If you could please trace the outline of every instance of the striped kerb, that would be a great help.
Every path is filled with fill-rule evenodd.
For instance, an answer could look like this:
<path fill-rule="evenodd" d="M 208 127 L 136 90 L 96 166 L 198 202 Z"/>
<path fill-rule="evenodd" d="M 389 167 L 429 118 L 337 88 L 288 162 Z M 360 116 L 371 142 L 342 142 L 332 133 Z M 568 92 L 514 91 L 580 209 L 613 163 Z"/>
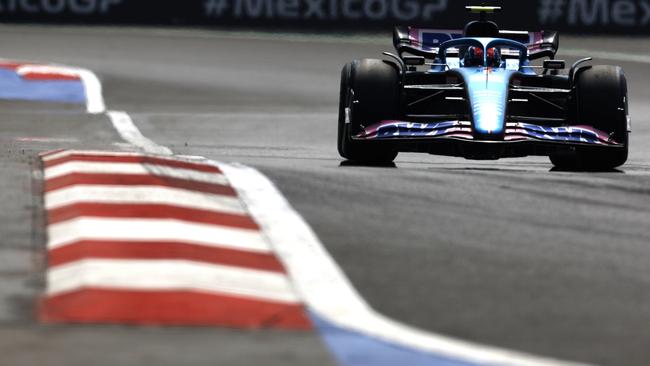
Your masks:
<path fill-rule="evenodd" d="M 234 188 L 216 165 L 176 158 L 134 153 L 88 151 L 55 151 L 41 155 L 44 172 L 44 205 L 46 214 L 48 263 L 46 292 L 40 303 L 40 320 L 46 323 L 102 323 L 113 324 L 226 326 L 231 327 L 309 329 L 311 324 L 284 268 L 255 222 L 240 201 Z"/>

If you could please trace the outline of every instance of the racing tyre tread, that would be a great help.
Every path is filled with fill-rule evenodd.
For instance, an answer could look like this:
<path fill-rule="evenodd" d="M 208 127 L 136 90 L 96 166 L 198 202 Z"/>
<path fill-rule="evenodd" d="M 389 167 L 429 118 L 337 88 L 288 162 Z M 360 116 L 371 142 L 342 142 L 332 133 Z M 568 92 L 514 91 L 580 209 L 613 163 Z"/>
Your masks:
<path fill-rule="evenodd" d="M 397 107 L 398 89 L 398 74 L 394 67 L 385 61 L 372 59 L 363 59 L 346 64 L 342 71 L 340 89 L 338 128 L 338 151 L 341 156 L 351 162 L 372 165 L 391 164 L 399 154 L 393 147 L 372 141 L 354 141 L 351 136 L 361 131 L 361 123 L 368 125 L 394 116 Z M 350 107 L 353 89 L 355 93 L 354 98 L 360 102 L 354 106 L 350 123 L 346 123 L 346 108 Z"/>
<path fill-rule="evenodd" d="M 603 171 L 612 170 L 622 165 L 627 161 L 629 149 L 629 138 L 627 128 L 627 115 L 628 111 L 627 98 L 627 81 L 621 68 L 617 66 L 604 66 L 600 65 L 587 67 L 579 71 L 576 77 L 575 89 L 577 119 L 582 124 L 589 124 L 600 130 L 611 134 L 619 142 L 625 146 L 619 149 L 586 147 L 587 148 L 579 148 L 572 152 L 552 154 L 550 159 L 554 166 L 563 170 Z"/>

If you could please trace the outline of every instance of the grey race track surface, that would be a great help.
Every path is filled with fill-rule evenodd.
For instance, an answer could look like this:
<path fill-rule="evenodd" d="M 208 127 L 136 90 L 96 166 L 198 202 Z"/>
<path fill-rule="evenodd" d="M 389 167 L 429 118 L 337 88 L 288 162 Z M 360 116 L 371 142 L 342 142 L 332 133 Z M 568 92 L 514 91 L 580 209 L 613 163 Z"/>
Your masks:
<path fill-rule="evenodd" d="M 593 174 L 553 172 L 547 159 L 531 158 L 485 162 L 411 154 L 400 155 L 395 168 L 342 167 L 334 145 L 339 69 L 352 58 L 375 57 L 390 46 L 390 40 L 362 42 L 307 36 L 278 37 L 185 30 L 53 28 L 2 26 L 0 37 L 3 57 L 53 61 L 91 68 L 103 78 L 108 106 L 129 111 L 145 135 L 179 153 L 250 164 L 266 173 L 304 216 L 364 297 L 380 312 L 406 323 L 449 336 L 565 359 L 610 365 L 648 365 L 650 359 L 650 250 L 650 96 L 648 64 L 622 63 L 630 83 L 631 112 L 634 122 L 631 161 L 618 172 Z M 314 337 L 270 332 L 260 336 L 231 331 L 170 330 L 191 338 L 181 341 L 183 349 L 220 361 L 219 356 L 211 354 L 210 342 L 262 346 L 272 360 L 289 364 L 321 364 L 329 361 Z M 81 336 L 97 348 L 118 349 L 121 343 L 114 338 L 135 339 L 147 336 L 149 346 L 131 352 L 134 356 L 157 354 L 155 344 L 170 346 L 175 338 L 164 330 L 64 328 L 62 337 L 72 343 Z M 98 147 L 118 139 L 96 135 L 111 133 L 106 121 L 89 121 L 93 129 L 83 134 L 70 118 L 58 117 L 38 133 L 77 138 L 80 145 Z M 648 49 L 649 40 L 567 38 L 562 46 L 620 52 Z M 29 216 L 31 199 L 23 189 L 23 203 L 5 199 L 1 224 L 4 233 L 15 220 L 16 238 L 26 237 L 29 227 L 13 211 Z M 44 355 L 66 342 L 49 343 L 43 329 L 33 325 L 10 342 L 23 342 Z M 18 168 L 22 158 L 15 150 L 1 158 L 17 166 L 3 166 L 14 175 L 29 175 Z M 16 298 L 25 300 L 39 288 L 37 279 L 29 292 Z M 0 334 L 3 345 L 14 331 L 7 327 Z M 39 118 L 23 115 L 25 127 Z M 19 316 L 4 310 L 0 315 L 15 319 Z M 0 290 L 10 283 L 3 274 Z M 28 155 L 40 147 L 30 145 Z M 226 350 L 237 354 L 236 346 Z"/>

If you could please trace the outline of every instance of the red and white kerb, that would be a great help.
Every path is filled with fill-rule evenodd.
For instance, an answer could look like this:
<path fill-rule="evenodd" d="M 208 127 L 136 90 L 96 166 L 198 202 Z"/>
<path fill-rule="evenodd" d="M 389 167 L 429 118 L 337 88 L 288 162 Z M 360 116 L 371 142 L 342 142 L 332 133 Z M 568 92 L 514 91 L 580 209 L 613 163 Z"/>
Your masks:
<path fill-rule="evenodd" d="M 45 80 L 50 81 L 55 80 L 72 81 L 81 80 L 79 73 L 75 70 L 59 66 L 41 65 L 21 62 L 17 62 L 0 60 L 0 68 L 6 68 L 14 71 L 22 78 L 26 80 Z"/>
<path fill-rule="evenodd" d="M 44 203 L 47 217 L 48 253 L 47 290 L 40 307 L 40 320 L 50 323 L 101 323 L 183 325 L 211 325 L 252 328 L 267 327 L 306 329 L 311 327 L 303 306 L 281 264 L 257 224 L 250 216 L 218 166 L 175 158 L 133 153 L 82 151 L 56 151 L 41 155 L 44 171 Z"/>

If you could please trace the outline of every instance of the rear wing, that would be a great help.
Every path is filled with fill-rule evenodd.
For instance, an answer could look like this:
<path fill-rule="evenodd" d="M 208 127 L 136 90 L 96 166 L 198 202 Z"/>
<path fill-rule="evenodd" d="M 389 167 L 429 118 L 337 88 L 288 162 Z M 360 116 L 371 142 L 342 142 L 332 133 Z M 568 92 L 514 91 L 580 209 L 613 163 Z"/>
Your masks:
<path fill-rule="evenodd" d="M 438 46 L 445 41 L 463 37 L 463 30 L 457 30 L 431 29 L 399 26 L 395 27 L 393 39 L 394 45 L 400 56 L 405 53 L 431 58 L 435 58 L 437 55 Z M 535 32 L 502 30 L 498 32 L 502 38 L 509 39 L 520 42 L 526 45 L 528 49 L 528 59 L 533 60 L 546 57 L 554 59 L 559 47 L 559 36 L 558 32 L 552 31 L 543 31 Z"/>

